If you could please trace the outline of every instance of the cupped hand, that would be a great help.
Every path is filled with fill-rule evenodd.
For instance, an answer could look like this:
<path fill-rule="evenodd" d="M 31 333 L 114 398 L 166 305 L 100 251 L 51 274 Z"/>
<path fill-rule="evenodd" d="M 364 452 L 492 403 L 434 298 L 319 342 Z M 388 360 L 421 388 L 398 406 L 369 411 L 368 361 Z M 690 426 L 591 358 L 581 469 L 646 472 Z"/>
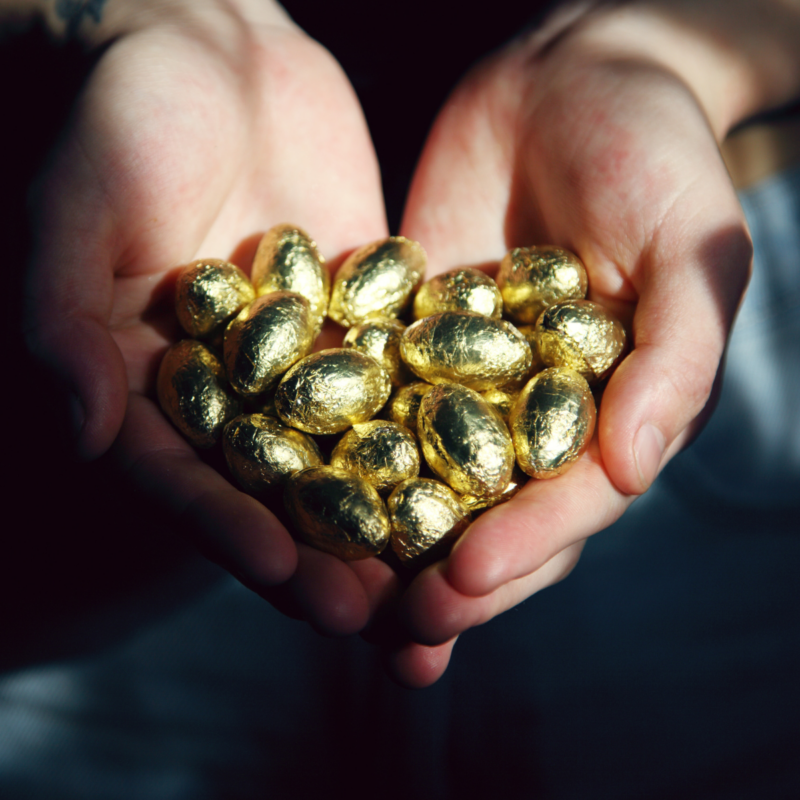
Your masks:
<path fill-rule="evenodd" d="M 369 617 L 371 597 L 379 595 L 391 577 L 382 567 L 362 566 L 359 573 L 334 558 L 297 544 L 270 510 L 236 489 L 191 449 L 153 403 L 155 374 L 164 349 L 181 335 L 173 318 L 172 287 L 178 266 L 200 257 L 230 258 L 248 268 L 246 242 L 276 223 L 290 221 L 307 229 L 329 259 L 387 233 L 377 162 L 355 94 L 332 56 L 298 30 L 277 6 L 266 3 L 154 3 L 116 35 L 90 77 L 37 189 L 35 225 L 37 244 L 27 284 L 27 336 L 32 352 L 59 378 L 74 421 L 75 447 L 82 458 L 93 459 L 108 451 L 117 468 L 208 555 L 280 607 L 303 616 L 323 632 L 337 634 L 359 630 Z"/>
<path fill-rule="evenodd" d="M 562 245 L 576 252 L 588 267 L 590 298 L 614 311 L 628 325 L 632 349 L 604 389 L 595 438 L 587 454 L 567 473 L 553 480 L 531 480 L 514 499 L 482 515 L 460 539 L 449 558 L 420 574 L 403 597 L 400 613 L 411 635 L 393 656 L 397 677 L 416 686 L 431 683 L 445 670 L 454 638 L 564 577 L 576 564 L 584 539 L 614 522 L 696 432 L 707 412 L 726 343 L 750 271 L 751 245 L 744 218 L 717 147 L 735 113 L 717 103 L 714 89 L 729 79 L 724 66 L 695 85 L 642 37 L 625 39 L 624 15 L 611 22 L 603 15 L 559 21 L 555 29 L 526 36 L 477 67 L 454 92 L 434 125 L 413 181 L 401 232 L 425 243 L 434 273 L 457 267 L 496 263 L 510 247 L 546 243 Z"/>

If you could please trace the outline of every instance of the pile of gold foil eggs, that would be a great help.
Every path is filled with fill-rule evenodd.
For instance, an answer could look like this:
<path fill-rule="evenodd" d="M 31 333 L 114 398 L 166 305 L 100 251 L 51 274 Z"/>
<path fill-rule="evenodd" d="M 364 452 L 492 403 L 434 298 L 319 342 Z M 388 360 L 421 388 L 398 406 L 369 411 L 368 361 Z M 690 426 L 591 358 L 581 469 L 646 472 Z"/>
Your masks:
<path fill-rule="evenodd" d="M 341 264 L 332 285 L 317 246 L 301 228 L 280 224 L 264 234 L 256 253 L 250 279 L 235 265 L 219 260 L 201 260 L 184 267 L 177 281 L 175 310 L 189 337 L 169 348 L 161 363 L 157 387 L 162 410 L 195 448 L 211 448 L 221 440 L 229 471 L 243 490 L 257 497 L 282 490 L 286 510 L 299 536 L 315 547 L 349 560 L 378 555 L 388 543 L 404 564 L 417 568 L 444 556 L 475 515 L 515 495 L 527 475 L 538 479 L 555 477 L 570 467 L 588 447 L 597 416 L 592 388 L 605 380 L 622 357 L 626 342 L 623 326 L 601 306 L 586 300 L 587 278 L 583 263 L 569 251 L 553 246 L 515 248 L 502 259 L 496 281 L 475 268 L 452 270 L 421 284 L 427 259 L 421 245 L 398 235 L 359 248 Z M 326 316 L 348 329 L 342 347 L 312 352 Z M 397 318 L 410 310 L 415 321 L 407 326 Z M 331 450 L 329 436 L 340 436 Z"/>

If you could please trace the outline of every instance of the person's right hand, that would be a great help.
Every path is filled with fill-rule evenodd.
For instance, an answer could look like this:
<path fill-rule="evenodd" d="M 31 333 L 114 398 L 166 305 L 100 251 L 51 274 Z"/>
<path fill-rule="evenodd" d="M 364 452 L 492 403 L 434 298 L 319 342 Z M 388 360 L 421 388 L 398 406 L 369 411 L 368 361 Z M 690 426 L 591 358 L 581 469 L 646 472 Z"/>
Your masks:
<path fill-rule="evenodd" d="M 198 257 L 240 258 L 243 241 L 279 222 L 293 222 L 309 231 L 329 259 L 387 233 L 378 166 L 358 102 L 339 65 L 270 2 L 190 2 L 127 4 L 114 4 L 117 14 L 90 31 L 96 41 L 113 40 L 95 68 L 36 192 L 36 247 L 27 281 L 26 334 L 31 350 L 61 382 L 74 422 L 75 446 L 80 458 L 95 459 L 110 449 L 123 478 L 140 489 L 210 557 L 231 571 L 246 585 L 329 634 L 358 632 L 368 620 L 370 601 L 392 577 L 385 565 L 370 563 L 354 567 L 295 542 L 269 509 L 236 489 L 197 455 L 153 403 L 155 374 L 164 349 L 179 336 L 171 300 L 176 268 Z"/>

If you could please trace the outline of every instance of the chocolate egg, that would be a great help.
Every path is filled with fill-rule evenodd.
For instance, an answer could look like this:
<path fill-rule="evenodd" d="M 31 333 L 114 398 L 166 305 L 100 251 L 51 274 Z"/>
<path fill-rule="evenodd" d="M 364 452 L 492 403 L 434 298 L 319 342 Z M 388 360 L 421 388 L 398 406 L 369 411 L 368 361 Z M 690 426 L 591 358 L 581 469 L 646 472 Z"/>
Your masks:
<path fill-rule="evenodd" d="M 482 397 L 495 409 L 505 423 L 511 410 L 515 403 L 519 393 L 517 392 L 508 392 L 498 389 L 490 389 L 481 393 Z"/>
<path fill-rule="evenodd" d="M 175 301 L 178 320 L 186 332 L 194 339 L 212 339 L 219 335 L 231 319 L 255 298 L 255 291 L 246 275 L 236 265 L 217 259 L 203 259 L 195 261 L 183 268 L 177 279 Z"/>
<path fill-rule="evenodd" d="M 508 501 L 518 493 L 527 480 L 527 477 L 518 469 L 513 469 L 511 480 L 504 491 L 499 495 L 491 497 L 479 496 L 466 494 L 461 496 L 461 502 L 472 514 L 477 515 L 489 509 Z"/>
<path fill-rule="evenodd" d="M 224 361 L 232 385 L 242 395 L 253 396 L 269 390 L 292 365 L 308 353 L 313 345 L 314 324 L 307 299 L 295 293 L 285 292 L 275 292 L 258 298 L 232 321 L 226 330 L 224 345 Z"/>
<path fill-rule="evenodd" d="M 393 386 L 401 386 L 409 382 L 412 376 L 410 372 L 400 356 L 399 343 L 406 326 L 396 319 L 377 317 L 366 321 L 350 328 L 344 338 L 343 345 L 346 349 L 351 347 L 372 357 L 386 369 L 389 374 Z"/>
<path fill-rule="evenodd" d="M 167 351 L 162 360 L 157 379 L 157 394 L 162 409 L 175 426 L 194 447 L 204 449 L 212 447 L 222 434 L 225 424 L 239 413 L 241 403 L 230 390 L 222 364 L 204 344 L 195 340 L 186 339 L 175 344 Z"/>
<path fill-rule="evenodd" d="M 338 442 L 331 455 L 330 465 L 357 474 L 369 482 L 381 493 L 388 493 L 400 482 L 419 475 L 420 459 L 415 436 L 409 430 L 394 422 L 378 420 L 368 422 L 356 424 Z"/>
<path fill-rule="evenodd" d="M 318 352 L 308 356 L 291 368 L 284 376 L 275 394 L 275 406 L 279 416 L 285 423 L 308 433 L 317 434 L 339 433 L 357 423 L 369 421 L 382 407 L 390 395 L 391 384 L 388 373 L 371 357 L 352 349 L 337 348 Z"/>
<path fill-rule="evenodd" d="M 424 396 L 433 386 L 427 382 L 415 381 L 397 390 L 390 398 L 387 404 L 386 413 L 388 419 L 399 424 L 416 433 L 417 429 L 419 407 Z"/>
<path fill-rule="evenodd" d="M 532 361 L 532 354 L 527 340 L 508 322 L 468 312 L 443 312 L 418 321 L 407 328 L 400 343 L 401 356 L 415 374 L 431 383 L 459 383 L 478 391 L 499 388 L 520 386 L 528 376 Z"/>
<path fill-rule="evenodd" d="M 532 362 L 530 372 L 528 378 L 532 377 L 546 367 L 539 354 L 538 349 L 538 338 L 536 325 L 529 324 L 515 326 L 519 332 L 523 335 L 530 345 L 532 353 Z"/>
<path fill-rule="evenodd" d="M 259 296 L 280 290 L 299 294 L 308 300 L 316 332 L 318 333 L 327 312 L 330 293 L 330 280 L 328 271 L 315 243 L 303 229 L 289 224 L 279 224 L 270 229 L 261 239 L 253 262 L 252 281 Z"/>
<path fill-rule="evenodd" d="M 348 560 L 363 559 L 380 553 L 389 541 L 390 531 L 389 517 L 384 503 L 373 486 L 355 474 L 332 467 L 321 466 L 300 471 L 288 479 L 284 496 L 286 509 L 302 539 L 315 548 Z"/>
<path fill-rule="evenodd" d="M 365 245 L 349 256 L 338 270 L 333 285 L 328 314 L 333 320 L 346 327 L 360 323 L 373 314 L 395 318 L 408 306 L 413 291 L 422 278 L 426 263 L 426 253 L 418 243 L 400 236 L 394 236 Z"/>
<path fill-rule="evenodd" d="M 418 433 L 424 456 L 432 471 L 459 493 L 487 497 L 501 495 L 510 481 L 514 464 L 514 450 L 508 429 L 497 413 L 477 392 L 456 383 L 435 386 L 424 396 L 419 410 Z"/>
<path fill-rule="evenodd" d="M 595 404 L 589 385 L 579 373 L 565 368 L 548 368 L 539 373 L 523 389 L 510 415 L 509 423 L 519 466 L 527 474 L 536 478 L 550 478 L 563 473 L 582 455 L 590 443 L 596 420 Z"/>
<path fill-rule="evenodd" d="M 535 324 L 544 309 L 559 301 L 585 298 L 588 282 L 585 267 L 578 257 L 564 248 L 548 245 L 544 246 L 515 248 L 509 251 L 500 263 L 497 279 L 504 303 L 504 314 L 513 321 L 522 324 Z"/>
<path fill-rule="evenodd" d="M 609 312 L 598 304 L 584 300 L 561 302 L 552 306 L 543 313 L 537 323 L 537 342 L 541 359 L 548 366 L 562 366 L 577 370 L 592 386 L 608 376 L 616 365 L 625 347 L 626 337 L 622 324 Z"/>
<path fill-rule="evenodd" d="M 447 486 L 435 480 L 419 478 L 412 478 L 398 485 L 387 501 L 391 527 L 391 546 L 401 561 L 411 567 L 418 568 L 445 556 L 454 542 L 469 525 L 470 514 L 457 495 Z"/>
<path fill-rule="evenodd" d="M 324 464 L 317 444 L 309 436 L 284 425 L 274 418 L 259 414 L 237 416 L 225 426 L 222 439 L 224 452 L 229 469 L 242 488 L 251 493 L 259 493 L 271 486 L 282 484 L 294 473 L 307 468 Z"/>
<path fill-rule="evenodd" d="M 483 315 L 498 318 L 502 317 L 503 301 L 499 288 L 493 279 L 478 269 L 465 268 L 453 270 L 435 276 L 421 286 L 414 299 L 413 314 L 416 320 L 446 311 L 469 311 Z"/>

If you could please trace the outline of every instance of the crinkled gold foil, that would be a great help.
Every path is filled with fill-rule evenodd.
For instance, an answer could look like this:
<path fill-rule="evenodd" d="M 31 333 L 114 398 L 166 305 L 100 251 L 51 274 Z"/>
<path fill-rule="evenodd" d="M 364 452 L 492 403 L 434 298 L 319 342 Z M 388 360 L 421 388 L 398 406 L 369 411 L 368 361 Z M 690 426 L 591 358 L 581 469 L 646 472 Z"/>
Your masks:
<path fill-rule="evenodd" d="M 529 375 L 529 379 L 546 367 L 539 354 L 538 347 L 538 338 L 536 325 L 530 324 L 515 326 L 519 332 L 523 335 L 530 345 L 532 353 L 532 360 L 531 369 Z"/>
<path fill-rule="evenodd" d="M 504 314 L 513 321 L 522 324 L 535 324 L 540 314 L 549 306 L 563 300 L 585 298 L 588 282 L 585 267 L 578 257 L 564 248 L 548 245 L 516 248 L 509 251 L 500 263 L 497 280 L 504 302 Z"/>
<path fill-rule="evenodd" d="M 212 447 L 222 434 L 225 424 L 239 413 L 241 404 L 229 388 L 222 364 L 203 343 L 187 338 L 175 344 L 166 353 L 161 363 L 157 380 L 157 394 L 162 409 L 175 426 L 194 447 L 204 449 Z"/>
<path fill-rule="evenodd" d="M 598 304 L 584 300 L 561 302 L 552 306 L 543 313 L 537 323 L 537 338 L 540 357 L 546 365 L 568 367 L 577 371 L 592 385 L 598 383 L 608 376 L 616 365 L 625 347 L 626 337 L 622 324 L 609 312 Z"/>
<path fill-rule="evenodd" d="M 275 418 L 259 414 L 250 414 L 236 417 L 225 426 L 222 439 L 223 449 L 229 469 L 239 484 L 246 491 L 257 495 L 269 487 L 282 484 L 294 473 L 307 468 L 324 464 L 317 444 L 307 435 L 284 425 Z"/>
<path fill-rule="evenodd" d="M 582 455 L 590 443 L 596 420 L 596 410 L 590 387 L 581 374 L 566 368 L 548 368 L 537 375 L 525 386 L 510 416 L 509 423 L 519 466 L 527 474 L 536 478 L 551 478 L 563 473 Z"/>
<path fill-rule="evenodd" d="M 316 244 L 303 229 L 289 224 L 280 224 L 271 228 L 261 239 L 253 262 L 252 281 L 258 295 L 279 291 L 293 292 L 301 295 L 309 301 L 311 314 L 314 319 L 315 332 L 318 333 L 327 312 L 330 293 L 330 277 L 323 257 L 318 251 Z"/>
<path fill-rule="evenodd" d="M 500 495 L 506 488 L 511 478 L 514 462 L 514 449 L 508 429 L 497 413 L 477 392 L 457 384 L 444 384 L 433 387 L 424 397 L 419 410 L 418 434 L 425 459 L 433 472 L 460 494 L 470 494 L 484 497 Z"/>
<path fill-rule="evenodd" d="M 253 396 L 269 390 L 289 368 L 311 350 L 314 337 L 314 324 L 307 299 L 298 294 L 287 292 L 275 292 L 258 298 L 232 321 L 226 330 L 224 346 L 224 361 L 231 384 L 242 395 Z"/>
<path fill-rule="evenodd" d="M 416 433 L 417 429 L 419 407 L 424 396 L 433 386 L 423 381 L 415 381 L 397 390 L 387 403 L 386 415 L 390 420 L 399 424 Z"/>
<path fill-rule="evenodd" d="M 398 387 L 408 383 L 413 377 L 400 356 L 399 346 L 402 335 L 407 327 L 396 319 L 376 317 L 354 326 L 347 331 L 343 343 L 344 347 L 358 350 L 372 357 L 386 369 L 389 374 L 393 386 Z"/>
<path fill-rule="evenodd" d="M 489 509 L 506 502 L 518 493 L 527 480 L 527 477 L 519 470 L 515 468 L 512 473 L 512 478 L 505 490 L 499 495 L 491 497 L 479 496 L 466 494 L 461 496 L 461 501 L 466 508 L 474 515 L 478 515 Z"/>
<path fill-rule="evenodd" d="M 337 348 L 317 352 L 300 361 L 285 374 L 275 394 L 275 406 L 279 416 L 285 423 L 308 433 L 317 434 L 329 434 L 338 433 L 357 423 L 368 421 L 383 407 L 390 393 L 391 385 L 388 373 L 373 358 L 353 349 Z"/>
<path fill-rule="evenodd" d="M 495 409 L 505 423 L 511 410 L 520 392 L 508 392 L 498 389 L 490 389 L 480 393 L 485 400 Z"/>
<path fill-rule="evenodd" d="M 414 568 L 420 568 L 445 556 L 454 542 L 469 525 L 470 514 L 457 495 L 447 486 L 435 480 L 419 478 L 412 478 L 398 485 L 389 498 L 387 503 L 391 525 L 391 546 L 401 561 Z"/>
<path fill-rule="evenodd" d="M 190 336 L 197 339 L 213 339 L 221 335 L 228 322 L 255 298 L 255 291 L 246 275 L 237 266 L 219 259 L 204 259 L 195 261 L 183 268 L 176 281 L 176 314 L 181 325 Z"/>
<path fill-rule="evenodd" d="M 390 526 L 387 510 L 382 500 L 373 486 L 355 474 L 332 467 L 323 466 L 307 469 L 294 474 L 287 482 L 284 497 L 286 509 L 302 539 L 315 548 L 348 560 L 357 560 L 376 555 L 384 549 L 389 540 Z"/>
<path fill-rule="evenodd" d="M 413 307 L 413 315 L 416 320 L 446 311 L 468 311 L 500 319 L 503 312 L 503 300 L 496 282 L 489 276 L 477 269 L 466 268 L 453 270 L 435 276 L 420 287 L 415 297 Z"/>
<path fill-rule="evenodd" d="M 422 278 L 426 264 L 426 253 L 418 243 L 400 236 L 393 236 L 364 246 L 349 256 L 337 271 L 333 285 L 328 313 L 333 320 L 346 327 L 358 324 L 373 315 L 396 317 L 404 311 L 410 302 L 411 294 Z"/>
<path fill-rule="evenodd" d="M 382 494 L 388 494 L 400 482 L 419 475 L 420 458 L 415 436 L 406 428 L 394 422 L 378 420 L 368 422 L 355 424 L 351 430 L 345 433 L 332 452 L 330 462 L 331 466 L 353 472 L 368 481 Z"/>
<path fill-rule="evenodd" d="M 519 387 L 528 376 L 532 361 L 532 354 L 527 340 L 508 322 L 468 312 L 443 312 L 418 321 L 407 328 L 400 343 L 401 356 L 416 375 L 431 383 L 460 383 L 479 392 L 493 388 Z"/>

